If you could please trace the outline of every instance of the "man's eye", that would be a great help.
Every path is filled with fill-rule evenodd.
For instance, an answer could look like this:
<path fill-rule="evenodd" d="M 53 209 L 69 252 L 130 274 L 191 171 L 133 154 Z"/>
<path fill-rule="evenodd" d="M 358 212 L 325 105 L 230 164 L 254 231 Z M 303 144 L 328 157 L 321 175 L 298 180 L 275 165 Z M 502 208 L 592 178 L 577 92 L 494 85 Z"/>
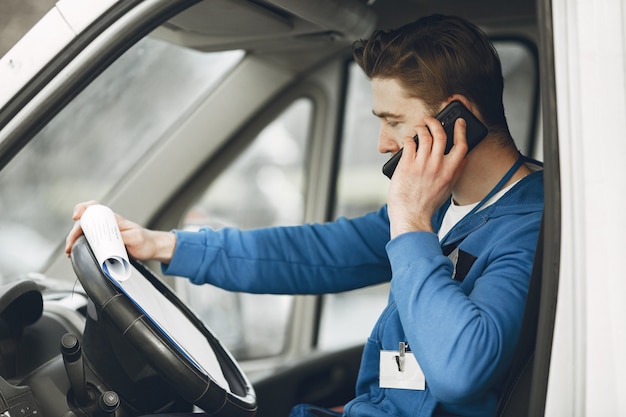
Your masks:
<path fill-rule="evenodd" d="M 398 125 L 398 123 L 399 122 L 395 121 L 386 120 L 387 125 L 390 127 L 394 127 Z"/>

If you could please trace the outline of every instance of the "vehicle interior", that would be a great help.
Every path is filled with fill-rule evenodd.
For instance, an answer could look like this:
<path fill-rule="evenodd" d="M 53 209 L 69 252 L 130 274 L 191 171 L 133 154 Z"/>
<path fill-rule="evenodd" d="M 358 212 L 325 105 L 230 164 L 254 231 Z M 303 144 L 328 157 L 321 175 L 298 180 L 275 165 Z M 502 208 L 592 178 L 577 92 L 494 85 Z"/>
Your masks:
<path fill-rule="evenodd" d="M 132 263 L 135 277 L 169 309 L 160 322 L 155 311 L 140 306 L 126 290 L 107 281 L 85 239 L 80 240 L 69 259 L 63 251 L 65 236 L 72 226 L 72 208 L 80 201 L 97 200 L 145 227 L 161 230 L 232 226 L 247 228 L 331 221 L 372 211 L 385 204 L 388 180 L 380 170 L 390 156 L 377 154 L 378 120 L 372 116 L 369 82 L 352 60 L 352 42 L 368 37 L 375 29 L 391 29 L 433 13 L 460 15 L 479 25 L 491 37 L 502 61 L 505 81 L 505 106 L 511 131 L 521 152 L 544 163 L 552 179 L 545 192 L 559 195 L 552 142 L 544 142 L 544 132 L 552 127 L 541 118 L 551 100 L 541 94 L 552 82 L 539 71 L 551 58 L 546 43 L 546 10 L 535 0 L 496 1 L 426 0 L 157 0 L 153 1 L 110 1 L 89 21 L 19 87 L 0 102 L 0 284 L 0 407 L 27 416 L 131 416 L 196 412 L 210 415 L 276 417 L 287 416 L 294 405 L 304 403 L 336 408 L 353 398 L 363 343 L 387 300 L 389 285 L 321 296 L 294 296 L 233 293 L 162 274 L 159 263 Z M 520 345 L 496 415 L 503 416 L 540 416 L 545 405 L 555 300 L 556 235 L 558 203 L 546 197 L 545 230 L 539 241 Z M 199 365 L 187 342 L 174 337 L 163 321 L 176 316 L 198 336 L 212 363 Z M 57 13 L 72 22 L 75 1 L 50 4 L 49 26 Z M 2 70 L 17 62 L 17 47 L 2 57 Z"/>

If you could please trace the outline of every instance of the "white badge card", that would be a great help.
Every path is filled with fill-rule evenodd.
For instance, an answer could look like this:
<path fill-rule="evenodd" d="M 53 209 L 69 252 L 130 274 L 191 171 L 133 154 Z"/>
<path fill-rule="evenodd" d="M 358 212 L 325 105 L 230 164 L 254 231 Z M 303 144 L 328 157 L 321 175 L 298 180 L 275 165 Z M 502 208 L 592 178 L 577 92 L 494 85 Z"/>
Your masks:
<path fill-rule="evenodd" d="M 380 351 L 379 382 L 380 388 L 390 388 L 416 390 L 425 390 L 425 377 L 413 353 L 409 351 L 405 351 L 405 345 L 401 342 L 399 351 Z"/>

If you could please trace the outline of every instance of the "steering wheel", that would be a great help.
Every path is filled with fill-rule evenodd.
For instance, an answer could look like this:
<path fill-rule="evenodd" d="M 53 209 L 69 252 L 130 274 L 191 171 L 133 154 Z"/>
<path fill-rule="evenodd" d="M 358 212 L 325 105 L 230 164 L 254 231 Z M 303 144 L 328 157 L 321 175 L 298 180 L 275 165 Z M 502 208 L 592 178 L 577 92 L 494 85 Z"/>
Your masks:
<path fill-rule="evenodd" d="M 205 348 L 198 355 L 198 349 L 188 349 L 180 338 L 172 335 L 155 317 L 154 311 L 131 296 L 124 288 L 103 273 L 86 239 L 83 235 L 74 244 L 71 254 L 73 269 L 96 310 L 89 312 L 84 337 L 83 352 L 95 374 L 101 377 L 107 385 L 116 390 L 121 398 L 137 396 L 130 387 L 133 378 L 121 377 L 116 368 L 137 368 L 136 361 L 143 360 L 152 368 L 164 382 L 150 393 L 150 397 L 159 396 L 159 392 L 174 390 L 182 399 L 197 406 L 212 416 L 244 417 L 254 415 L 257 408 L 255 395 L 252 386 L 232 356 L 195 314 L 185 306 L 169 287 L 140 262 L 130 260 L 134 270 L 129 280 L 136 280 L 134 284 L 141 282 L 142 287 L 157 295 L 159 308 L 170 309 L 167 317 L 176 317 L 176 326 L 186 326 L 203 340 Z M 217 367 L 207 367 L 203 361 L 205 355 L 212 358 Z M 118 345 L 104 349 L 103 344 Z M 152 381 L 150 387 L 158 385 Z"/>

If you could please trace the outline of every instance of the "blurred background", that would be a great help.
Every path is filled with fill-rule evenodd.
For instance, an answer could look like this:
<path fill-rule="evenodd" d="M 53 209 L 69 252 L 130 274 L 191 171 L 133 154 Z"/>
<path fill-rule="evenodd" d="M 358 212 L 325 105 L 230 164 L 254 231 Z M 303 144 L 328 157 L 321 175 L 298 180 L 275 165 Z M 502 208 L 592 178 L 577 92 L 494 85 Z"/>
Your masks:
<path fill-rule="evenodd" d="M 49 11 L 55 4 L 57 0 L 0 0 L 0 56 L 3 56 L 11 47 L 16 42 L 26 33 L 29 28 Z"/>

